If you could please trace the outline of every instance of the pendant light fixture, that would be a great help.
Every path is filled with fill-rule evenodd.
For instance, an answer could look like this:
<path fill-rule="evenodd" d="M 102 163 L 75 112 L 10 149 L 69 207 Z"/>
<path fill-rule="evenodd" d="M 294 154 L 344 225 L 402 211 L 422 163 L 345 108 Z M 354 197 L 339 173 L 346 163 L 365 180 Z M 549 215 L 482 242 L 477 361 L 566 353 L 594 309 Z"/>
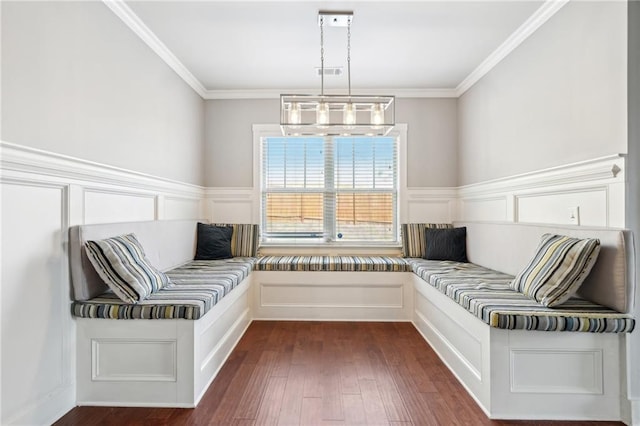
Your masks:
<path fill-rule="evenodd" d="M 395 126 L 394 108 L 395 110 L 394 96 L 362 95 L 353 95 L 351 91 L 351 26 L 353 18 L 353 12 L 340 12 L 320 11 L 318 15 L 318 23 L 320 27 L 320 57 L 321 65 L 320 69 L 321 85 L 320 95 L 281 95 L 281 127 L 284 135 L 293 136 L 324 135 L 353 135 L 384 136 Z M 341 27 L 347 27 L 347 65 L 348 93 L 344 95 L 324 95 L 324 26 Z"/>

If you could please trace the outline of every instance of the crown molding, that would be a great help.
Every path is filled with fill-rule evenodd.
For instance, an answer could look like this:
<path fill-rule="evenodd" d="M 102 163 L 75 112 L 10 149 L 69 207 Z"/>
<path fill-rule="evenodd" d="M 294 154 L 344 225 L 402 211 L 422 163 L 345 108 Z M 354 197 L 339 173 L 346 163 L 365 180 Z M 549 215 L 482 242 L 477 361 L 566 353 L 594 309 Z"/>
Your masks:
<path fill-rule="evenodd" d="M 171 68 L 197 93 L 204 99 L 207 91 L 203 85 L 151 30 L 142 21 L 129 7 L 124 0 L 103 0 L 103 3 L 116 15 L 137 35 Z"/>
<path fill-rule="evenodd" d="M 296 90 L 286 89 L 259 89 L 237 90 L 206 90 L 203 98 L 207 100 L 240 99 L 279 99 L 281 94 L 318 94 L 318 88 L 312 89 L 300 89 Z M 388 96 L 392 95 L 401 98 L 457 98 L 456 89 L 362 89 L 351 91 L 353 95 L 377 95 Z M 344 89 L 329 90 L 325 90 L 325 94 L 330 95 L 345 95 Z"/>
<path fill-rule="evenodd" d="M 549 19 L 571 0 L 548 0 L 539 8 L 494 51 L 455 88 L 456 96 L 460 97 L 477 82 L 496 66 L 502 60 L 514 50 L 530 36 Z"/>

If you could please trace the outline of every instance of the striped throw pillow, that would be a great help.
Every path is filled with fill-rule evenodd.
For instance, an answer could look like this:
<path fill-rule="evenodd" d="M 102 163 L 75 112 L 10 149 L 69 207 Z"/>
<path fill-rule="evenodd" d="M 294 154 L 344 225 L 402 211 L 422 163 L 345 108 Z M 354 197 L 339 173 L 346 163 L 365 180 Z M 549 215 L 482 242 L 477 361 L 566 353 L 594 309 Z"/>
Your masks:
<path fill-rule="evenodd" d="M 425 254 L 426 249 L 425 230 L 428 229 L 438 229 L 453 228 L 452 224 L 419 223 L 407 223 L 401 225 L 402 253 L 403 257 L 416 258 L 422 258 Z"/>
<path fill-rule="evenodd" d="M 233 257 L 256 257 L 257 255 L 259 239 L 259 225 L 255 224 L 215 224 L 215 226 L 231 226 L 233 229 L 231 244 L 231 253 Z"/>
<path fill-rule="evenodd" d="M 580 239 L 551 234 L 544 234 L 534 256 L 529 263 L 515 278 L 511 284 L 513 289 L 526 295 L 547 307 L 555 307 L 565 302 L 576 292 L 594 265 L 600 250 L 600 241 L 596 239 Z"/>
<path fill-rule="evenodd" d="M 144 250 L 134 234 L 128 234 L 102 240 L 85 242 L 85 249 L 88 257 L 98 274 L 114 293 L 126 303 L 136 303 L 145 299 L 151 294 L 168 285 L 170 281 L 166 275 L 154 267 L 145 256 Z"/>

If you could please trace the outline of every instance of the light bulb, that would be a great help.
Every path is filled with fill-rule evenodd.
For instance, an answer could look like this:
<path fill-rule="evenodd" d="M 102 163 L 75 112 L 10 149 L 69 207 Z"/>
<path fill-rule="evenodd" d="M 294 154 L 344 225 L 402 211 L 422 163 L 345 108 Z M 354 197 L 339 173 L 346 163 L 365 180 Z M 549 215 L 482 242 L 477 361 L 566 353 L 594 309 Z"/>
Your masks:
<path fill-rule="evenodd" d="M 318 125 L 325 125 L 329 124 L 329 105 L 325 102 L 320 102 L 318 105 L 316 113 L 316 121 Z"/>
<path fill-rule="evenodd" d="M 371 115 L 371 124 L 377 127 L 378 129 L 384 122 L 384 111 L 383 104 L 375 104 L 372 106 Z"/>
<path fill-rule="evenodd" d="M 350 102 L 346 104 L 345 105 L 343 111 L 343 124 L 347 126 L 347 128 L 349 128 L 356 123 L 356 109 L 354 105 Z"/>
<path fill-rule="evenodd" d="M 288 120 L 289 124 L 293 125 L 297 125 L 301 123 L 301 111 L 300 104 L 296 102 L 292 102 L 290 107 Z"/>

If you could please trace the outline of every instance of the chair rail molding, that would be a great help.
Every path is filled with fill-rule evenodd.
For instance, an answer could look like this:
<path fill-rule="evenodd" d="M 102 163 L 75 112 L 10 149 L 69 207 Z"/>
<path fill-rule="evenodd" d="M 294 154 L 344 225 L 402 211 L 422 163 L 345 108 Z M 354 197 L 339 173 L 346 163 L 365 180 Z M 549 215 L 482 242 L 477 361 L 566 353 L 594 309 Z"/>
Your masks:
<path fill-rule="evenodd" d="M 111 221 L 204 218 L 204 187 L 68 156 L 2 141 L 0 141 L 0 168 L 3 180 L 11 179 L 65 184 L 70 186 L 70 211 L 75 219 L 71 221 L 71 225 Z"/>
<path fill-rule="evenodd" d="M 624 227 L 625 185 L 625 154 L 615 154 L 589 160 L 462 186 L 458 188 L 458 219 L 465 221 L 508 221 L 513 222 L 566 224 L 611 227 Z"/>
<path fill-rule="evenodd" d="M 0 140 L 0 163 L 2 170 L 31 173 L 58 178 L 63 178 L 96 183 L 102 183 L 141 190 L 156 191 L 178 195 L 198 197 L 203 197 L 204 187 L 113 166 L 29 147 Z"/>

